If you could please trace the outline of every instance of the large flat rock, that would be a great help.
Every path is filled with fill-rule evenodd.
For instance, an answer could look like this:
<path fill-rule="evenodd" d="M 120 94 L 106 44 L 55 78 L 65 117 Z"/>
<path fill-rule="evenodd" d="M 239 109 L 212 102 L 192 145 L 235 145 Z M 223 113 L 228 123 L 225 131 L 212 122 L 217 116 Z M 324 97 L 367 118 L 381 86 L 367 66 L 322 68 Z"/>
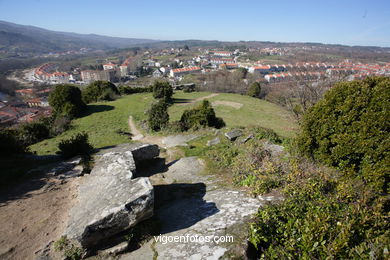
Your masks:
<path fill-rule="evenodd" d="M 150 159 L 158 155 L 158 150 L 152 145 L 138 145 L 130 144 L 113 148 L 99 153 L 95 159 L 95 164 L 90 174 L 83 177 L 80 181 L 76 205 L 71 210 L 69 220 L 65 234 L 69 239 L 77 241 L 84 248 L 89 248 L 95 246 L 108 239 L 112 236 L 134 226 L 139 222 L 152 216 L 153 215 L 154 195 L 153 187 L 148 178 L 140 178 L 132 179 L 136 169 L 134 154 L 139 159 Z"/>
<path fill-rule="evenodd" d="M 159 219 L 161 226 L 161 239 L 178 238 L 184 240 L 177 242 L 158 240 L 159 236 L 155 237 L 150 241 L 136 250 L 120 256 L 119 260 L 142 259 L 150 258 L 159 259 L 228 259 L 232 254 L 244 257 L 245 253 L 248 223 L 251 218 L 264 203 L 272 198 L 263 199 L 250 196 L 242 190 L 227 185 L 215 175 L 206 174 L 203 163 L 196 157 L 186 157 L 170 163 L 167 171 L 163 173 L 166 184 L 155 185 L 155 216 Z M 200 239 L 210 239 L 204 242 Z M 229 238 L 231 241 L 222 241 Z M 198 241 L 192 240 L 200 237 Z"/>
<path fill-rule="evenodd" d="M 138 162 L 138 161 L 149 160 L 154 158 L 158 156 L 160 151 L 158 145 L 154 144 L 136 143 L 124 143 L 126 144 L 121 144 L 107 150 L 103 149 L 97 154 L 98 157 L 105 154 L 110 152 L 119 153 L 131 152 L 135 161 Z"/>

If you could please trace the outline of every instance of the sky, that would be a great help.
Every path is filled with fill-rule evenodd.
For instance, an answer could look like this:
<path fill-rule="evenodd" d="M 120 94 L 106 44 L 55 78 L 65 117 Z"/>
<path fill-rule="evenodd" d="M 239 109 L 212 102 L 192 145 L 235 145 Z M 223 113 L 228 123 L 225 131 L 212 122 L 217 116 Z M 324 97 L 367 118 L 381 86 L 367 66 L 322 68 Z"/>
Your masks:
<path fill-rule="evenodd" d="M 184 40 L 188 39 L 234 41 L 250 41 L 303 42 L 314 42 L 351 45 L 364 45 L 390 47 L 390 0 L 270 0 L 266 1 L 260 0 L 146 0 L 68 0 L 64 1 L 48 0 L 0 0 L 0 20 L 27 25 L 31 25 L 51 30 L 81 33 L 91 33 L 110 36 L 164 40 Z"/>

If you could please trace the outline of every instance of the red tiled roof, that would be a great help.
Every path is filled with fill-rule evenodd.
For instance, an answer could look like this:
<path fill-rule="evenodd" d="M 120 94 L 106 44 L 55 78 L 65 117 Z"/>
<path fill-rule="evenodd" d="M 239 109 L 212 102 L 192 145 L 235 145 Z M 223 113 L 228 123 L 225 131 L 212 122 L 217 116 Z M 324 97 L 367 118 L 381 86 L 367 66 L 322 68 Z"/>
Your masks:
<path fill-rule="evenodd" d="M 270 69 L 270 66 L 269 65 L 266 65 L 262 66 L 256 66 L 252 67 L 256 70 L 259 69 Z"/>
<path fill-rule="evenodd" d="M 33 92 L 33 89 L 29 88 L 30 89 L 25 89 L 15 90 L 16 93 L 23 94 L 33 94 L 34 90 Z"/>
<path fill-rule="evenodd" d="M 180 68 L 171 70 L 175 73 L 178 72 L 185 72 L 190 71 L 201 70 L 201 68 L 196 66 L 197 67 L 192 67 Z"/>

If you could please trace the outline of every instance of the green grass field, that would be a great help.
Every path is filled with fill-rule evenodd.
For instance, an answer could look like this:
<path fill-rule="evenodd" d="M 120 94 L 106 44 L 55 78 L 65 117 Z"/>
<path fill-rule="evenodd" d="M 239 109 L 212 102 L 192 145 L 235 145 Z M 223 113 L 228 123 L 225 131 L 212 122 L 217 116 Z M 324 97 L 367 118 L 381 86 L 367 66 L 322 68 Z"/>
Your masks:
<path fill-rule="evenodd" d="M 214 106 L 217 116 L 223 118 L 228 127 L 233 127 L 257 125 L 272 129 L 278 134 L 284 137 L 293 137 L 297 129 L 297 124 L 292 114 L 279 106 L 263 100 L 242 95 L 222 93 L 207 100 L 211 102 L 220 101 L 224 101 L 236 103 L 238 105 L 242 104 L 242 107 L 238 109 L 228 105 L 218 105 Z M 171 120 L 178 120 L 185 109 L 187 109 L 195 105 L 178 106 L 177 105 L 170 107 L 169 112 Z M 209 95 L 212 93 L 200 92 L 196 92 L 190 94 L 179 92 L 174 97 L 180 99 L 197 98 Z"/>
<path fill-rule="evenodd" d="M 88 106 L 88 115 L 73 121 L 72 128 L 61 135 L 54 138 L 48 139 L 31 146 L 30 149 L 40 155 L 53 154 L 57 151 L 57 145 L 62 139 L 66 139 L 79 132 L 84 131 L 89 134 L 90 142 L 96 148 L 100 148 L 128 142 L 130 137 L 116 133 L 119 129 L 128 133 L 128 118 L 131 114 L 137 122 L 147 118 L 144 112 L 149 106 L 153 100 L 151 93 L 143 93 L 124 96 L 115 101 L 107 102 L 100 102 Z M 276 105 L 265 101 L 245 96 L 233 94 L 221 94 L 209 99 L 210 102 L 221 101 L 235 102 L 244 105 L 239 109 L 224 105 L 219 105 L 215 106 L 215 110 L 218 117 L 222 117 L 226 123 L 228 127 L 258 125 L 272 129 L 281 136 L 288 137 L 292 137 L 297 129 L 297 125 L 291 113 Z M 180 92 L 176 92 L 174 96 L 176 103 L 169 108 L 170 120 L 178 120 L 185 109 L 188 109 L 200 103 L 181 105 L 194 99 L 210 95 L 212 93 L 202 92 L 186 93 Z"/>

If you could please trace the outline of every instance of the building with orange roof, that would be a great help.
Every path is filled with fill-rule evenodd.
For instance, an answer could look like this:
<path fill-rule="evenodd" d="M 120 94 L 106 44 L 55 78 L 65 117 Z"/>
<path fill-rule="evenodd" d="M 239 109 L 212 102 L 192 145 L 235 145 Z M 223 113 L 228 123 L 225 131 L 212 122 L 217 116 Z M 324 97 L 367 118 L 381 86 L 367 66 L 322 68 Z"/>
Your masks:
<path fill-rule="evenodd" d="M 214 51 L 213 54 L 215 56 L 226 57 L 230 57 L 234 54 L 232 52 L 226 51 Z"/>
<path fill-rule="evenodd" d="M 258 66 L 253 66 L 248 69 L 248 72 L 251 73 L 260 73 L 265 74 L 270 72 L 271 70 L 271 66 L 269 65 L 260 65 Z"/>
<path fill-rule="evenodd" d="M 184 75 L 193 73 L 197 73 L 201 71 L 201 67 L 197 66 L 192 66 L 194 67 L 190 67 L 182 68 L 172 69 L 170 72 L 170 77 L 178 77 Z"/>
<path fill-rule="evenodd" d="M 112 70 L 117 69 L 118 66 L 115 64 L 111 62 L 110 62 L 106 64 L 103 64 L 103 70 Z"/>
<path fill-rule="evenodd" d="M 221 69 L 236 69 L 238 68 L 238 64 L 234 63 L 223 63 L 225 64 L 220 64 L 219 67 Z"/>

